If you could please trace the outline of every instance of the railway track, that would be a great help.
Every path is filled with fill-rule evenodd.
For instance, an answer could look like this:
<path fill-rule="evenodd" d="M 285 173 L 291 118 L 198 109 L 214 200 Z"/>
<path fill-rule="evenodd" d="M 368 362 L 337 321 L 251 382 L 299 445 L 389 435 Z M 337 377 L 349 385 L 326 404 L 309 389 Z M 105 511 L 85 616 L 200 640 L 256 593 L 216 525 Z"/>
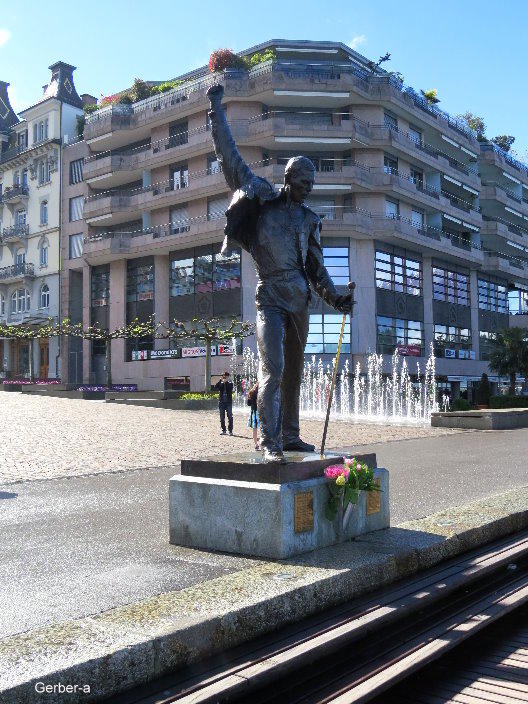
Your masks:
<path fill-rule="evenodd" d="M 370 701 L 392 702 L 392 696 L 405 696 L 405 690 L 397 687 L 398 683 L 435 662 L 451 651 L 457 652 L 467 640 L 485 632 L 493 624 L 528 602 L 528 532 L 524 532 L 458 557 L 351 604 L 338 607 L 211 659 L 207 662 L 109 700 L 117 704 L 220 704 L 224 702 L 249 702 L 253 704 L 345 704 Z M 455 699 L 463 704 L 468 700 Z"/>

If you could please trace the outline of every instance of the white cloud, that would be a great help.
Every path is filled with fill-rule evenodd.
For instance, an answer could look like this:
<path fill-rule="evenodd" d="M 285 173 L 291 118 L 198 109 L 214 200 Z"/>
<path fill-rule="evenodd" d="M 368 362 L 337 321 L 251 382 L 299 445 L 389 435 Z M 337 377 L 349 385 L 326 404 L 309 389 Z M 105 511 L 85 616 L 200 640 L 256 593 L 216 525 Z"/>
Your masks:
<path fill-rule="evenodd" d="M 0 47 L 1 47 L 7 43 L 11 36 L 11 32 L 8 30 L 4 28 L 0 28 Z"/>
<path fill-rule="evenodd" d="M 367 39 L 365 35 L 358 35 L 354 37 L 353 37 L 351 41 L 348 42 L 348 47 L 349 45 L 352 49 L 356 49 L 359 46 L 366 43 Z"/>

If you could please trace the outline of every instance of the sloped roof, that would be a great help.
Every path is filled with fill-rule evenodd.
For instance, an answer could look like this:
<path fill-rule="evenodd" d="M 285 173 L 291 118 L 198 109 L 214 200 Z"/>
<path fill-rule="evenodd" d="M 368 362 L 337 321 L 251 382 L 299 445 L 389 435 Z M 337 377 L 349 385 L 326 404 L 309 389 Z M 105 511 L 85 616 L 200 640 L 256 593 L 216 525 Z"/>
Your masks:
<path fill-rule="evenodd" d="M 10 103 L 7 89 L 10 84 L 0 80 L 0 132 L 4 132 L 8 131 L 10 127 L 19 122 L 19 120 Z"/>

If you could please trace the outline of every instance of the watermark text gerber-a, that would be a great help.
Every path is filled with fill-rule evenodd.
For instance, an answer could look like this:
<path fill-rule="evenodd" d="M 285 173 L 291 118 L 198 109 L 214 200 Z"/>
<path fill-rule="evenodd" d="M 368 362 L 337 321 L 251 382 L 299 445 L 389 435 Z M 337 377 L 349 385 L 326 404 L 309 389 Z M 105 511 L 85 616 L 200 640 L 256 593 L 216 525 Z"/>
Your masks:
<path fill-rule="evenodd" d="M 60 682 L 53 684 L 46 684 L 43 682 L 37 682 L 35 685 L 35 691 L 40 694 L 73 694 L 77 693 L 86 694 L 90 694 L 90 684 L 64 684 Z"/>

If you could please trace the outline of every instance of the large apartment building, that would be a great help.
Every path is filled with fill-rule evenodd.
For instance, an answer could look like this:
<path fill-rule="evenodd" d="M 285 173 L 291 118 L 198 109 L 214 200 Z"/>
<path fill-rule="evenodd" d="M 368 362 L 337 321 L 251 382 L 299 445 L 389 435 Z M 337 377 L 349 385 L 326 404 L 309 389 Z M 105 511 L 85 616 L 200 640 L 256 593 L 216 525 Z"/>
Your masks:
<path fill-rule="evenodd" d="M 368 60 L 341 43 L 276 40 L 251 48 L 244 55 L 273 50 L 274 57 L 248 70 L 228 70 L 214 78 L 225 85 L 225 109 L 241 154 L 257 173 L 280 186 L 287 158 L 300 153 L 311 157 L 317 169 L 315 186 L 308 204 L 323 217 L 322 242 L 325 261 L 338 287 L 355 280 L 357 303 L 344 348 L 354 364 L 373 352 L 384 355 L 384 367 L 389 372 L 393 350 L 418 360 L 423 371 L 431 345 L 436 352 L 439 380 L 454 392 L 488 370 L 489 337 L 509 322 L 508 298 L 525 311 L 528 287 L 528 169 L 490 145 L 481 145 L 466 124 L 442 111 L 394 75 L 374 69 Z M 229 193 L 215 157 L 208 121 L 206 90 L 213 80 L 206 66 L 182 77 L 179 87 L 130 105 L 114 104 L 87 116 L 83 145 L 77 146 L 72 161 L 84 158 L 84 227 L 72 228 L 67 246 L 70 263 L 65 304 L 83 292 L 82 306 L 73 303 L 85 323 L 113 327 L 152 315 L 161 321 L 211 317 L 255 319 L 255 271 L 245 251 L 223 256 L 220 251 Z M 170 349 L 167 340 L 116 340 L 113 344 L 113 380 L 153 389 L 173 384 L 200 389 L 204 365 L 195 348 Z M 340 316 L 316 298 L 312 303 L 307 354 L 331 359 L 336 349 Z M 90 382 L 103 381 L 104 351 L 99 345 L 84 343 L 82 378 Z M 229 367 L 228 357 L 213 357 L 213 374 Z M 79 195 L 76 191 L 66 206 L 70 212 Z M 71 268 L 77 271 L 73 287 Z"/>
<path fill-rule="evenodd" d="M 64 143 L 76 136 L 77 116 L 83 115 L 81 99 L 75 89 L 73 78 L 74 67 L 62 61 L 50 66 L 51 76 L 39 100 L 17 116 L 11 108 L 6 82 L 0 82 L 0 318 L 3 324 L 39 326 L 50 320 L 58 322 L 60 307 L 60 232 L 61 152 Z M 34 376 L 44 378 L 61 377 L 59 339 L 51 338 L 33 343 L 27 340 L 0 340 L 0 372 L 7 377 L 25 377 L 33 371 Z"/>

